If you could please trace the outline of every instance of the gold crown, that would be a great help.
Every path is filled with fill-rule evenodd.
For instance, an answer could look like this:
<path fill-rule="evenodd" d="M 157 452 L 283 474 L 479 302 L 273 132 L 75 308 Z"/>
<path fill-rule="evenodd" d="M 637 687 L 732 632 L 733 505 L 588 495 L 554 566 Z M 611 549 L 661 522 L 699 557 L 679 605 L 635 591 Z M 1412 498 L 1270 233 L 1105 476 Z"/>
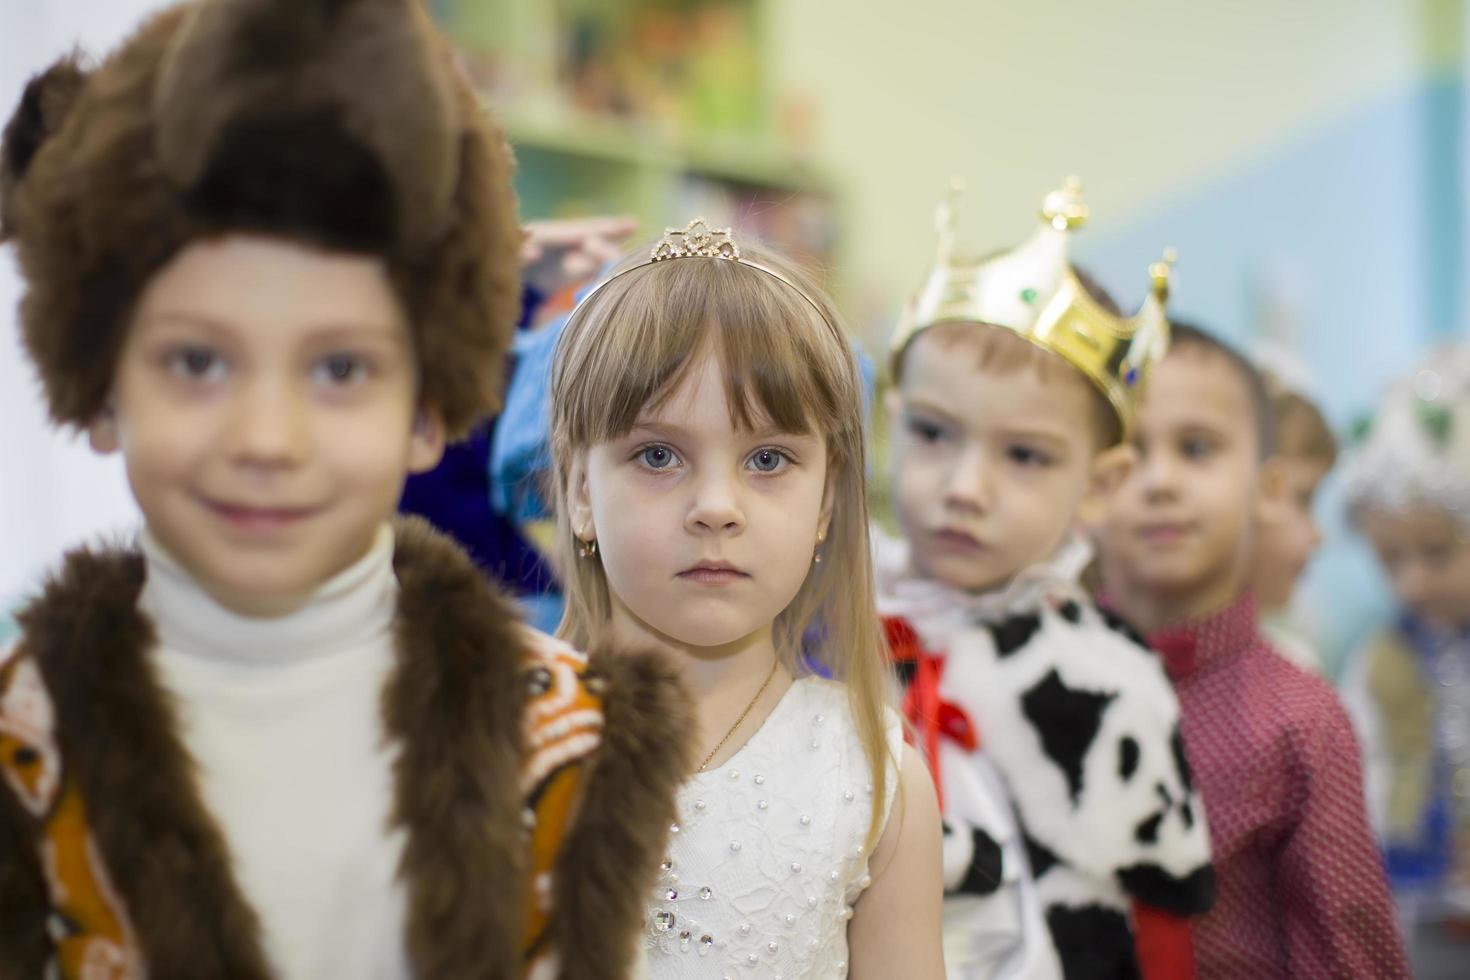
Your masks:
<path fill-rule="evenodd" d="M 954 255 L 955 205 L 964 185 L 956 178 L 936 215 L 938 240 L 936 260 L 927 280 L 905 310 L 892 341 L 894 362 L 921 331 L 942 322 L 969 322 L 1005 328 L 1067 360 L 1097 385 L 1117 414 L 1126 440 L 1132 434 L 1138 401 L 1151 367 L 1168 350 L 1169 328 L 1165 310 L 1174 251 L 1170 249 L 1149 268 L 1151 290 L 1139 312 L 1129 319 L 1114 315 L 1091 297 L 1068 261 L 1068 235 L 1086 221 L 1088 214 L 1077 178 L 1044 197 L 1037 231 L 1018 248 L 979 261 Z"/>

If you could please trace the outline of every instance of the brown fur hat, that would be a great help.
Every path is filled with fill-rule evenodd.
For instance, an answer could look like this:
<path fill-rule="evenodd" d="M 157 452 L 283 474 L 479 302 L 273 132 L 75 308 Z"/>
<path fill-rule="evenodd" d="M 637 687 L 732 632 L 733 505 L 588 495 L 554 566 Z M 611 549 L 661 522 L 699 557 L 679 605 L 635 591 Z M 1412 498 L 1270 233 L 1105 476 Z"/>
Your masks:
<path fill-rule="evenodd" d="M 498 407 L 505 353 L 519 308 L 519 231 L 510 183 L 511 158 L 502 134 L 489 122 L 417 0 L 202 0 L 179 5 L 154 17 L 94 71 L 68 56 L 31 81 L 5 131 L 0 152 L 0 236 L 14 239 L 27 288 L 20 307 L 24 341 L 39 370 L 55 421 L 85 427 L 104 409 L 134 303 L 153 274 L 193 238 L 238 231 L 284 236 L 324 247 L 382 256 L 413 327 L 424 402 L 442 412 L 452 437 Z"/>

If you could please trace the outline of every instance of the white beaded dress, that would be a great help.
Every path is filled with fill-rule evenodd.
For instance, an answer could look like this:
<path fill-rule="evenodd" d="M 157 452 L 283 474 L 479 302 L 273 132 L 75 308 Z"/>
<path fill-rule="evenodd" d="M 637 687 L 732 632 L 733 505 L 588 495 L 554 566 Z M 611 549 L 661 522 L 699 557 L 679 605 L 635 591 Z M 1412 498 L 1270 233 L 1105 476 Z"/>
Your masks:
<path fill-rule="evenodd" d="M 645 976 L 658 980 L 749 977 L 818 980 L 847 976 L 847 928 L 853 905 L 870 881 L 865 847 L 873 788 L 845 686 L 810 676 L 795 681 L 751 739 L 724 765 L 696 775 L 679 791 L 679 816 L 645 920 Z M 883 819 L 886 824 L 903 747 L 899 717 L 888 710 L 886 732 L 890 761 Z"/>

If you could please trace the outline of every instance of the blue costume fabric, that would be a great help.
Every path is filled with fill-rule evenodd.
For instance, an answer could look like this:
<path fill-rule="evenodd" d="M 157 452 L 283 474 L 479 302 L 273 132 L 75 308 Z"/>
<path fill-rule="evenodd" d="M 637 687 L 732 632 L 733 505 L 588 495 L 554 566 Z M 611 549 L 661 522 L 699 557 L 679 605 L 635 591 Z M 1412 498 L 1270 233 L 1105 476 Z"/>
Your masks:
<path fill-rule="evenodd" d="M 550 571 L 520 530 L 516 516 L 492 504 L 490 462 L 497 443 L 516 431 L 517 421 L 508 410 L 494 420 L 482 424 L 468 439 L 448 446 L 439 465 L 431 471 L 408 478 L 399 508 L 404 513 L 421 515 L 460 544 L 483 572 L 517 595 L 534 626 L 553 631 L 560 616 L 560 603 Z M 519 354 L 520 343 L 545 332 L 523 330 L 542 298 L 527 288 L 523 296 L 522 331 L 512 349 L 511 384 L 526 371 Z M 556 600 L 548 606 L 545 597 L 550 594 Z"/>

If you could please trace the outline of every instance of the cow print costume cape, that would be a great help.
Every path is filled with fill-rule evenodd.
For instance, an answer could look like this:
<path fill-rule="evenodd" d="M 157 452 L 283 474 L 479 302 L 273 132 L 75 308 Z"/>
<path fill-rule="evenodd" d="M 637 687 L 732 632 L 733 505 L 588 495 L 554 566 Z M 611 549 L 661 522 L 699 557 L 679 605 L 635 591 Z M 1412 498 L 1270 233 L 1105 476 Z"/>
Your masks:
<path fill-rule="evenodd" d="M 945 817 L 946 954 L 1014 976 L 1045 976 L 1053 962 L 1067 979 L 1140 976 L 1133 925 L 1147 915 L 1195 916 L 1209 909 L 1215 892 L 1205 815 L 1190 776 L 1179 729 L 1179 708 L 1160 661 L 1125 624 L 1098 610 L 1077 582 L 1092 553 L 1086 543 L 1075 538 L 1049 563 L 1022 574 L 1003 589 L 975 597 L 911 575 L 904 544 L 884 540 L 875 548 L 881 607 L 916 737 L 935 771 Z M 1017 933 L 1011 954 L 994 954 L 997 923 L 1010 917 Z M 1040 907 L 1042 937 L 1029 935 L 1025 906 L 1031 886 Z"/>

